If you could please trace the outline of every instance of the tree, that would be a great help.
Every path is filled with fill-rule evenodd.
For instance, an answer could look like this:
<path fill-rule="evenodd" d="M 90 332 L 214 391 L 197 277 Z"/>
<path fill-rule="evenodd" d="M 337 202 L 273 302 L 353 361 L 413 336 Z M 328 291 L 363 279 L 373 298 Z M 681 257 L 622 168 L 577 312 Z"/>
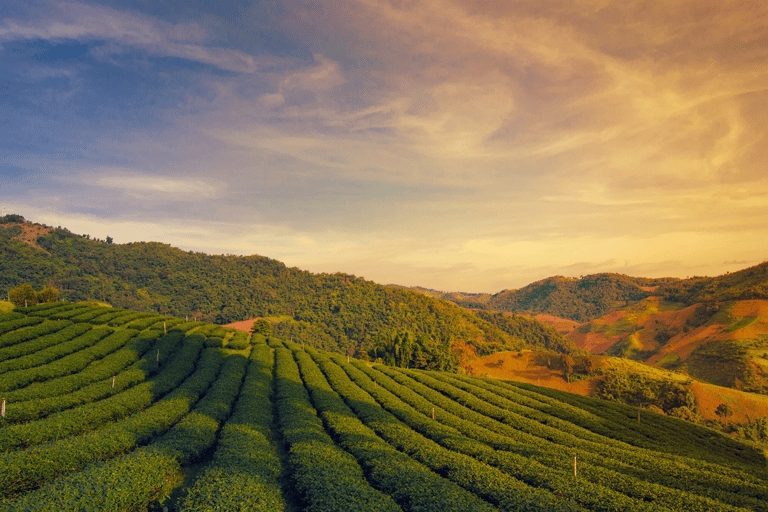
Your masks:
<path fill-rule="evenodd" d="M 108 244 L 112 244 L 113 242 L 113 238 L 109 236 L 107 236 L 106 239 L 106 243 Z"/>
<path fill-rule="evenodd" d="M 582 363 L 584 371 L 586 374 L 591 376 L 593 372 L 594 368 L 594 363 L 590 357 L 588 356 L 584 356 Z"/>
<path fill-rule="evenodd" d="M 59 294 L 58 289 L 51 287 L 45 287 L 40 291 L 36 293 L 38 303 L 46 303 L 55 302 L 59 299 Z"/>
<path fill-rule="evenodd" d="M 561 367 L 565 378 L 570 384 L 570 376 L 573 372 L 574 366 L 574 362 L 572 358 L 566 354 L 562 354 L 560 360 Z"/>
<path fill-rule="evenodd" d="M 725 422 L 725 426 L 728 427 L 728 417 L 732 416 L 733 412 L 732 408 L 726 404 L 720 404 L 715 411 L 718 416 Z"/>
<path fill-rule="evenodd" d="M 260 334 L 266 337 L 271 334 L 271 327 L 269 323 L 264 319 L 260 319 L 255 321 L 251 328 L 251 334 Z"/>
<path fill-rule="evenodd" d="M 37 294 L 31 284 L 26 283 L 16 287 L 9 291 L 9 300 L 17 307 L 21 307 L 32 306 L 38 303 Z"/>

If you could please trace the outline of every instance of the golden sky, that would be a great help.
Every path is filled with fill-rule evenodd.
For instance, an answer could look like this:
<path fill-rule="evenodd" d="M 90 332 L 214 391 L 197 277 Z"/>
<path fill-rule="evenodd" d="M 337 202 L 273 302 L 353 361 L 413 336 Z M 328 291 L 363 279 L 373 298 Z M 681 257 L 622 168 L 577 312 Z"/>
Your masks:
<path fill-rule="evenodd" d="M 211 253 L 262 254 L 308 270 L 353 273 L 375 281 L 450 290 L 496 292 L 550 276 L 618 272 L 641 276 L 717 275 L 768 259 L 768 5 L 763 2 L 676 2 L 548 1 L 496 2 L 336 0 L 261 2 L 248 6 L 194 2 L 186 10 L 128 2 L 82 3 L 51 2 L 9 13 L 0 26 L 0 58 L 13 73 L 11 137 L 0 160 L 0 202 L 31 219 L 122 242 L 152 239 Z"/>

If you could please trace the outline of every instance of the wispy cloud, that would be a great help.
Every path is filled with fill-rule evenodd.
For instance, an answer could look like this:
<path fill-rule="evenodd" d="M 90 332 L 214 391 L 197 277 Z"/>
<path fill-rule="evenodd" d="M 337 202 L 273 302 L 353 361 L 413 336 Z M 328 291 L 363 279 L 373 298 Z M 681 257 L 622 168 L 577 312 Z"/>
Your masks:
<path fill-rule="evenodd" d="M 14 182 L 14 189 L 50 199 L 60 212 L 86 212 L 93 221 L 130 215 L 135 222 L 161 218 L 188 221 L 200 210 L 195 236 L 179 231 L 151 231 L 185 247 L 201 248 L 205 236 L 234 252 L 261 252 L 309 270 L 347 271 L 381 281 L 477 292 L 516 287 L 550 275 L 610 271 L 681 276 L 734 269 L 718 263 L 760 260 L 768 250 L 764 217 L 768 207 L 766 106 L 768 102 L 768 5 L 710 1 L 658 3 L 600 0 L 515 2 L 344 0 L 308 2 L 288 0 L 266 4 L 198 6 L 183 12 L 171 6 L 109 8 L 74 2 L 51 2 L 48 11 L 0 21 L 0 44 L 84 42 L 90 59 L 27 61 L 9 70 L 25 84 L 10 103 L 33 135 L 1 162 L 39 178 L 35 187 Z M 215 208 L 180 209 L 181 201 L 215 204 Z M 21 192 L 1 197 L 12 204 L 30 204 Z M 269 233 L 258 239 L 238 235 L 237 230 Z M 103 82 L 116 69 L 126 70 L 119 80 Z"/>

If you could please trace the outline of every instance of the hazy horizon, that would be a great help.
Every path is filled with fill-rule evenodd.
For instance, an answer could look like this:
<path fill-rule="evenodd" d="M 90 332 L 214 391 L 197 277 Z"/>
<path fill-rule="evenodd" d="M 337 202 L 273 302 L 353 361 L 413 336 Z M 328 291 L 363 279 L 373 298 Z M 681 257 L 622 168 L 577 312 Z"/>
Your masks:
<path fill-rule="evenodd" d="M 768 4 L 689 1 L 668 5 L 600 0 L 498 2 L 373 0 L 147 3 L 134 0 L 36 1 L 0 7 L 0 61 L 3 107 L 0 117 L 0 206 L 30 220 L 117 242 L 156 241 L 212 254 L 259 254 L 311 272 L 347 272 L 376 282 L 451 291 L 497 293 L 555 275 L 578 276 L 609 271 L 641 277 L 715 276 L 751 266 L 768 259 L 768 22 Z"/>

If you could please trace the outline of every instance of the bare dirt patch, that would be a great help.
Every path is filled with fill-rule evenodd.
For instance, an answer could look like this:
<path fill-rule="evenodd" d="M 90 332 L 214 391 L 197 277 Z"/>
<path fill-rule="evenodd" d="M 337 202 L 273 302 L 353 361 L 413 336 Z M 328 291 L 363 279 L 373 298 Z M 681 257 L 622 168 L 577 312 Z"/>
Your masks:
<path fill-rule="evenodd" d="M 533 318 L 557 330 L 561 335 L 565 335 L 569 334 L 581 325 L 580 323 L 572 320 L 545 314 L 536 314 Z"/>
<path fill-rule="evenodd" d="M 260 319 L 258 316 L 257 318 L 246 320 L 241 321 L 223 325 L 223 327 L 233 328 L 239 330 L 239 331 L 250 332 L 252 326 L 253 326 L 254 322 Z"/>
<path fill-rule="evenodd" d="M 35 248 L 41 249 L 37 244 L 37 238 L 53 231 L 53 228 L 39 224 L 26 222 L 24 223 L 16 223 L 0 225 L 0 228 L 10 228 L 16 226 L 20 227 L 22 231 L 20 235 L 16 238 Z"/>
<path fill-rule="evenodd" d="M 549 356 L 550 366 L 546 365 L 546 358 L 539 354 L 528 351 L 521 352 L 500 352 L 470 361 L 469 366 L 474 374 L 500 380 L 508 380 L 533 384 L 586 396 L 590 396 L 596 388 L 597 380 L 593 379 L 569 383 L 564 379 L 562 371 L 557 368 L 558 362 L 558 356 Z"/>

